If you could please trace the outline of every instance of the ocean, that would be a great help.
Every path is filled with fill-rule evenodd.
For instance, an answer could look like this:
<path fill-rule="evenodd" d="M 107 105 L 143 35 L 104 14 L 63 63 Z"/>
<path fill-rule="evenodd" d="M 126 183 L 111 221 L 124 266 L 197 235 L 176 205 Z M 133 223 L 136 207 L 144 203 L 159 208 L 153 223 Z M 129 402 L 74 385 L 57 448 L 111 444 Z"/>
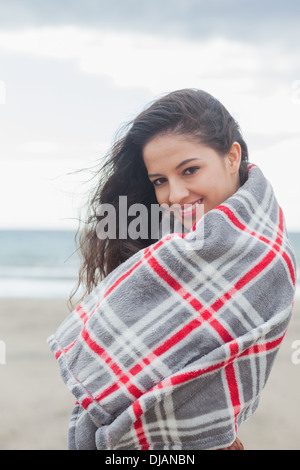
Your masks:
<path fill-rule="evenodd" d="M 77 278 L 79 266 L 79 257 L 76 252 L 75 237 L 75 232 L 71 231 L 51 230 L 0 230 L 0 297 L 17 298 L 68 298 L 77 282 Z"/>
<path fill-rule="evenodd" d="M 63 298 L 68 299 L 71 292 L 76 285 L 80 261 L 78 254 L 76 253 L 75 232 L 71 231 L 49 230 L 0 230 L 0 298 Z M 300 232 L 291 232 L 290 239 L 296 253 L 297 265 L 300 266 Z M 300 298 L 300 279 L 298 273 L 297 284 L 297 298 Z"/>

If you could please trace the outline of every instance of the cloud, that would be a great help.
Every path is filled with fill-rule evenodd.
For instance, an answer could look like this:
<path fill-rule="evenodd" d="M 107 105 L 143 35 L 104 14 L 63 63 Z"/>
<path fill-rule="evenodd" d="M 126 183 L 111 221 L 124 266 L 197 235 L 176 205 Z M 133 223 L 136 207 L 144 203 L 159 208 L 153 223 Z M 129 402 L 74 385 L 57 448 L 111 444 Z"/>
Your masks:
<path fill-rule="evenodd" d="M 58 27 L 42 27 L 16 31 L 0 31 L 0 52 L 39 59 L 52 59 L 66 63 L 73 61 L 82 73 L 89 76 L 106 78 L 119 88 L 145 88 L 155 95 L 170 91 L 172 89 L 190 87 L 202 88 L 224 98 L 248 93 L 251 100 L 254 94 L 259 108 L 259 101 L 277 93 L 280 88 L 285 87 L 279 92 L 287 94 L 300 76 L 300 67 L 297 54 L 293 49 L 277 47 L 262 43 L 258 48 L 255 44 L 244 44 L 237 41 L 220 38 L 202 40 L 178 39 L 169 37 L 164 39 L 155 35 L 123 32 L 118 33 L 98 31 L 86 28 L 71 26 L 62 26 Z M 290 100 L 286 95 L 283 100 Z"/>
<path fill-rule="evenodd" d="M 299 150 L 300 91 L 299 34 L 299 2 L 252 1 L 253 9 L 248 1 L 182 1 L 170 0 L 146 2 L 140 1 L 57 1 L 49 2 L 12 0 L 5 2 L 0 0 L 0 40 L 2 97 L 5 89 L 6 101 L 1 104 L 3 137 L 0 144 L 7 168 L 1 178 L 1 191 L 4 198 L 17 184 L 21 194 L 28 192 L 22 223 L 54 224 L 62 206 L 54 188 L 43 180 L 44 172 L 54 174 L 62 163 L 77 161 L 78 165 L 86 166 L 87 160 L 106 148 L 108 141 L 119 124 L 134 117 L 144 105 L 158 95 L 176 88 L 193 87 L 205 89 L 219 98 L 240 123 L 254 161 L 263 166 L 278 189 L 280 198 L 287 212 L 290 226 L 300 228 L 300 222 L 295 201 L 299 200 L 297 177 L 299 173 L 294 161 Z M 34 205 L 34 196 L 41 191 L 45 221 L 39 220 L 42 209 Z M 18 181 L 12 181 L 17 157 L 20 165 Z M 3 224 L 13 223 L 10 209 L 3 217 Z M 45 161 L 53 163 L 53 168 L 43 166 Z M 36 181 L 36 164 L 41 175 Z M 290 185 L 290 172 L 294 181 Z M 14 210 L 19 206 L 16 198 Z M 72 212 L 67 206 L 65 214 Z M 50 203 L 57 198 L 57 204 Z"/>
<path fill-rule="evenodd" d="M 28 155 L 68 155 L 73 156 L 83 154 L 87 144 L 92 139 L 107 142 L 121 123 L 134 117 L 144 105 L 158 95 L 179 88 L 194 87 L 206 90 L 219 98 L 236 118 L 254 148 L 271 139 L 281 140 L 299 133 L 298 126 L 300 117 L 299 86 L 300 71 L 298 57 L 293 50 L 267 45 L 244 44 L 224 39 L 197 40 L 167 38 L 162 41 L 160 37 L 148 34 L 103 32 L 74 26 L 32 28 L 18 31 L 0 31 L 0 52 L 4 58 L 9 57 L 10 68 L 15 64 L 12 75 L 7 83 L 8 104 L 6 108 L 6 135 L 14 133 L 9 142 L 16 142 L 15 129 L 19 127 L 20 157 Z M 15 80 L 22 70 L 19 81 Z M 7 125 L 11 121 L 11 132 Z M 265 136 L 263 140 L 258 135 Z"/>
<path fill-rule="evenodd" d="M 185 37 L 197 39 L 201 38 L 222 37 L 250 42 L 273 41 L 296 43 L 299 33 L 300 3 L 294 0 L 288 0 L 284 2 L 280 0 L 226 0 L 152 0 L 151 2 L 138 0 L 53 0 L 49 2 L 42 2 L 38 0 L 2 0 L 0 4 L 0 25 L 2 29 L 45 26 L 74 25 L 104 30 L 113 30 L 117 32 L 137 32 L 162 36 Z"/>

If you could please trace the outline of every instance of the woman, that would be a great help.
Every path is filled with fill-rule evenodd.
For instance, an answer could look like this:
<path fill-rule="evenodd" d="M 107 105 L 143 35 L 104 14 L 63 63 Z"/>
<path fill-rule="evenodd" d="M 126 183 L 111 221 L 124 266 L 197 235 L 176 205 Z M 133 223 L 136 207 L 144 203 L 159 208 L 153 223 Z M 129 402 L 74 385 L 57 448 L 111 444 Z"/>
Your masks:
<path fill-rule="evenodd" d="M 200 90 L 187 90 L 174 91 L 155 102 L 135 119 L 128 129 L 123 129 L 124 136 L 117 140 L 110 153 L 106 164 L 101 173 L 102 177 L 89 202 L 89 215 L 87 229 L 82 232 L 80 243 L 84 260 L 81 271 L 80 282 L 87 286 L 88 293 L 104 277 L 128 258 L 139 250 L 151 244 L 155 241 L 151 236 L 151 205 L 158 203 L 155 192 L 156 186 L 149 178 L 143 157 L 145 145 L 157 136 L 171 134 L 175 136 L 190 136 L 193 140 L 214 150 L 220 155 L 227 155 L 235 142 L 240 145 L 241 161 L 239 169 L 240 183 L 245 181 L 247 171 L 248 151 L 247 146 L 243 139 L 238 125 L 222 104 L 208 93 Z M 133 239 L 129 236 L 104 238 L 98 236 L 97 229 L 99 222 L 99 208 L 105 204 L 113 204 L 116 210 L 117 234 L 119 230 L 119 196 L 126 195 L 128 207 L 138 202 L 146 206 L 149 214 L 148 235 L 144 238 Z M 132 216 L 122 219 L 128 225 L 132 222 Z M 121 227 L 123 232 L 127 233 L 127 227 Z"/>
<path fill-rule="evenodd" d="M 70 449 L 204 449 L 243 448 L 236 436 L 238 428 L 255 410 L 289 321 L 295 285 L 295 260 L 284 225 L 283 215 L 271 187 L 257 167 L 248 163 L 248 152 L 237 123 L 220 102 L 207 93 L 197 90 L 181 90 L 169 94 L 156 101 L 138 116 L 114 146 L 105 169 L 105 179 L 97 187 L 91 200 L 87 230 L 82 232 L 81 245 L 84 259 L 79 280 L 87 286 L 84 300 L 48 341 L 59 362 L 62 376 L 77 400 L 70 423 L 69 443 Z M 185 230 L 174 230 L 157 240 L 151 209 L 158 204 L 170 208 L 170 212 Z M 104 231 L 102 207 L 113 208 L 113 231 Z M 146 209 L 138 224 L 131 209 L 137 204 Z M 125 195 L 128 209 L 125 219 L 120 201 Z"/>

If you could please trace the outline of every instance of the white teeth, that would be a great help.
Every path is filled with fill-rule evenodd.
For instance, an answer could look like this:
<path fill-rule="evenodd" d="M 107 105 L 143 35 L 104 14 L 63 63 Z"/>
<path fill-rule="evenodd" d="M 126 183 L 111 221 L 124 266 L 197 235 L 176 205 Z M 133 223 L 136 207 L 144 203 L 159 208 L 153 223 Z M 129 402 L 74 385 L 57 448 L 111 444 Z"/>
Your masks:
<path fill-rule="evenodd" d="M 191 205 L 190 204 L 186 204 L 188 207 L 184 209 L 181 209 L 181 213 L 183 214 L 188 213 L 192 211 L 199 205 L 202 203 L 203 199 L 201 199 L 199 200 L 195 203 Z"/>

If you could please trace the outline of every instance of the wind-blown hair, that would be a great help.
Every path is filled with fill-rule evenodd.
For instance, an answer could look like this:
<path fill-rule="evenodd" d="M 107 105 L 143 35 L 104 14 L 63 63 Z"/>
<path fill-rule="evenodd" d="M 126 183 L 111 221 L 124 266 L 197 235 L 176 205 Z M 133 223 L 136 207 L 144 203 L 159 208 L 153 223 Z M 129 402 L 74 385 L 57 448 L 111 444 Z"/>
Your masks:
<path fill-rule="evenodd" d="M 110 151 L 107 160 L 99 173 L 99 179 L 88 203 L 88 213 L 84 229 L 78 231 L 80 248 L 83 259 L 79 274 L 78 286 L 85 285 L 85 295 L 89 293 L 97 283 L 136 252 L 154 242 L 150 237 L 151 231 L 150 209 L 148 228 L 149 235 L 148 239 L 131 239 L 128 235 L 127 239 L 99 239 L 96 228 L 100 219 L 99 212 L 99 206 L 103 204 L 110 204 L 114 206 L 116 211 L 117 234 L 118 234 L 119 206 L 119 196 L 127 196 L 127 206 L 137 203 L 144 204 L 149 210 L 152 204 L 157 204 L 154 188 L 148 177 L 143 160 L 143 150 L 146 144 L 155 136 L 170 133 L 192 137 L 197 141 L 213 149 L 221 156 L 226 155 L 230 150 L 234 142 L 239 142 L 242 152 L 242 161 L 240 167 L 240 183 L 243 184 L 246 178 L 246 172 L 248 157 L 248 150 L 238 124 L 223 105 L 215 98 L 206 92 L 195 89 L 185 89 L 172 92 L 155 101 L 138 115 L 133 121 L 122 129 Z M 127 217 L 128 226 L 131 218 Z"/>

